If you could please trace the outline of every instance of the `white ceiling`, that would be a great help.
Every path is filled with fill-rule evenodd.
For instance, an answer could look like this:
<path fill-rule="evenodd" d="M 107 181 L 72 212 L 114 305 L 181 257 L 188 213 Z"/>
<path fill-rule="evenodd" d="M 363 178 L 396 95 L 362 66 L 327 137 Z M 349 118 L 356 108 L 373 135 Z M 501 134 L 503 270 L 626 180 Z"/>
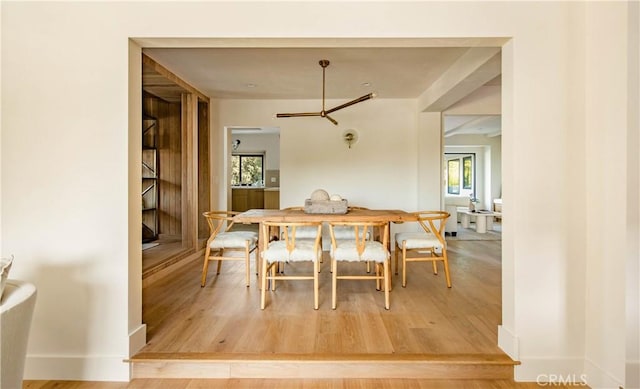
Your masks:
<path fill-rule="evenodd" d="M 322 70 L 318 61 L 325 58 L 331 62 L 326 71 L 326 99 L 352 99 L 374 91 L 380 98 L 416 98 L 424 91 L 468 49 L 457 48 L 312 48 L 261 49 L 251 48 L 195 48 L 145 49 L 143 52 L 212 98 L 263 99 L 310 99 L 322 97 Z M 371 86 L 362 86 L 368 82 Z"/>
<path fill-rule="evenodd" d="M 501 135 L 501 115 L 444 115 L 444 137 L 450 137 L 456 135 L 466 134 L 477 135 L 484 135 L 489 137 Z"/>
<path fill-rule="evenodd" d="M 318 62 L 322 59 L 327 59 L 331 62 L 326 71 L 326 98 L 350 100 L 374 91 L 379 98 L 417 98 L 427 90 L 464 56 L 469 47 L 402 47 L 360 48 L 146 48 L 144 53 L 211 98 L 230 99 L 314 99 L 322 97 L 322 69 Z M 468 133 L 492 134 L 500 130 L 500 116 L 458 116 L 445 116 L 445 136 Z M 500 85 L 500 75 L 489 81 L 486 85 Z"/>

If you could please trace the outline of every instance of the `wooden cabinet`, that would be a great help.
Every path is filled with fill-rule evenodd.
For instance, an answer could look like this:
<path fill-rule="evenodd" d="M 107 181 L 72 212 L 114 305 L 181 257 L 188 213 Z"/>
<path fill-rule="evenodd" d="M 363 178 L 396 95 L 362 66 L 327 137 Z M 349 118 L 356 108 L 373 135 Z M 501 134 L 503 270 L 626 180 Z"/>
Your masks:
<path fill-rule="evenodd" d="M 262 209 L 264 206 L 264 190 L 262 189 L 250 189 L 248 195 L 248 209 Z"/>
<path fill-rule="evenodd" d="M 267 209 L 280 209 L 279 200 L 279 190 L 274 190 L 266 189 L 264 192 L 264 208 Z"/>
<path fill-rule="evenodd" d="M 237 189 L 233 188 L 232 191 L 232 211 L 245 212 L 248 208 L 248 189 Z"/>
<path fill-rule="evenodd" d="M 232 210 L 234 211 L 243 212 L 249 209 L 260 209 L 264 208 L 264 189 L 260 188 L 232 188 Z"/>

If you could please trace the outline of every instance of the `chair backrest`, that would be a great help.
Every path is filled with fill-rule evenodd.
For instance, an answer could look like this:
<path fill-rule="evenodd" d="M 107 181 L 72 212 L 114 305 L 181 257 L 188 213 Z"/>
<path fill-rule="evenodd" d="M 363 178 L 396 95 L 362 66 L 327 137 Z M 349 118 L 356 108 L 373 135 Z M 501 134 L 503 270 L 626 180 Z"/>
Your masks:
<path fill-rule="evenodd" d="M 219 233 L 223 231 L 229 231 L 234 224 L 233 217 L 240 212 L 232 211 L 219 211 L 214 211 L 203 212 L 203 215 L 206 219 L 208 223 L 211 233 L 210 237 L 215 237 Z"/>
<path fill-rule="evenodd" d="M 266 221 L 262 223 L 262 231 L 261 231 L 263 242 L 269 242 L 271 237 L 275 234 L 271 234 L 271 230 L 275 228 L 280 230 L 280 234 L 275 235 L 281 237 L 280 239 L 284 241 L 287 249 L 290 253 L 294 250 L 296 242 L 296 233 L 298 229 L 307 229 L 311 227 L 315 227 L 317 231 L 314 238 L 314 244 L 317 249 L 319 245 L 322 233 L 322 222 L 272 222 Z M 310 240 L 305 233 L 305 237 L 300 239 Z"/>
<path fill-rule="evenodd" d="M 329 222 L 330 232 L 332 245 L 335 250 L 337 242 L 335 231 L 335 227 L 345 227 L 353 229 L 353 240 L 355 241 L 359 256 L 363 254 L 367 240 L 374 239 L 381 242 L 384 247 L 388 246 L 389 225 L 387 221 L 376 222 L 355 221 L 351 222 Z M 379 229 L 381 233 L 375 235 L 375 229 Z"/>
<path fill-rule="evenodd" d="M 414 213 L 417 217 L 418 222 L 426 233 L 431 233 L 435 235 L 441 243 L 445 244 L 444 235 L 444 229 L 446 224 L 446 220 L 450 217 L 449 213 L 445 211 L 420 211 Z"/>

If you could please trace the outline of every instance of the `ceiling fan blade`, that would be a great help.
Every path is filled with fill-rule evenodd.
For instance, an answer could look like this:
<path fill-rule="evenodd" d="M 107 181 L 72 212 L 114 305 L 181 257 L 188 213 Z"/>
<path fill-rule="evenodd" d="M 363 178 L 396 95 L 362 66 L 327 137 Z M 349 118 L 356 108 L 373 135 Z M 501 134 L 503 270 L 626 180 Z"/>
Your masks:
<path fill-rule="evenodd" d="M 324 117 L 328 119 L 330 121 L 335 125 L 338 125 L 338 122 L 325 113 Z"/>
<path fill-rule="evenodd" d="M 357 103 L 362 102 L 375 97 L 375 93 L 370 93 L 368 94 L 360 97 L 343 104 L 335 107 L 326 111 L 325 113 L 328 114 L 344 108 L 348 107 Z"/>
<path fill-rule="evenodd" d="M 307 112 L 305 113 L 280 113 L 276 114 L 277 119 L 278 118 L 295 117 L 307 117 L 318 116 L 322 116 L 322 112 Z"/>

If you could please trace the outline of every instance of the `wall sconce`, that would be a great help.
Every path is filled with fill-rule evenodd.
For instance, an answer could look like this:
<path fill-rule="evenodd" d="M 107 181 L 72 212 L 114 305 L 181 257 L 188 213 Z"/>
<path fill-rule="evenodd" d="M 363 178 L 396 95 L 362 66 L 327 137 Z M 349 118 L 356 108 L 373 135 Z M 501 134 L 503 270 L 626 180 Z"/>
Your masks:
<path fill-rule="evenodd" d="M 236 139 L 232 142 L 232 146 L 233 150 L 237 150 L 241 142 L 239 139 Z"/>
<path fill-rule="evenodd" d="M 343 141 L 347 143 L 349 150 L 353 144 L 357 143 L 358 139 L 358 132 L 353 129 L 349 129 L 344 131 L 343 136 Z"/>

